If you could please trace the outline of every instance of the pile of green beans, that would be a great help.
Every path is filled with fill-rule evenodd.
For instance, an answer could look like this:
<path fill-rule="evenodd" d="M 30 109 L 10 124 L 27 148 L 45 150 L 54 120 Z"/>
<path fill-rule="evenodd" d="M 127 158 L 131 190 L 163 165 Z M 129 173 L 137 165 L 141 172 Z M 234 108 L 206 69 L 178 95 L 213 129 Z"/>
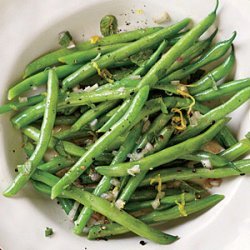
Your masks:
<path fill-rule="evenodd" d="M 229 81 L 224 80 L 231 72 L 235 64 L 235 53 L 233 42 L 236 37 L 236 31 L 229 40 L 215 43 L 214 39 L 217 33 L 217 29 L 206 39 L 199 38 L 216 22 L 218 2 L 214 10 L 195 26 L 190 28 L 191 19 L 187 18 L 170 26 L 141 29 L 115 34 L 102 30 L 103 38 L 93 36 L 90 40 L 78 44 L 73 48 L 61 48 L 37 58 L 26 67 L 23 79 L 11 87 L 8 92 L 8 102 L 0 107 L 0 114 L 12 112 L 11 123 L 23 135 L 23 147 L 28 159 L 17 167 L 18 174 L 13 182 L 3 193 L 6 197 L 14 197 L 30 180 L 35 190 L 46 195 L 52 199 L 57 199 L 66 214 L 71 214 L 75 202 L 81 204 L 75 212 L 73 233 L 81 235 L 88 230 L 88 239 L 95 239 L 132 232 L 159 244 L 171 244 L 179 238 L 156 229 L 152 225 L 188 216 L 215 206 L 225 197 L 221 195 L 211 195 L 204 185 L 195 183 L 195 179 L 215 179 L 250 174 L 250 159 L 242 159 L 250 150 L 250 138 L 248 133 L 244 139 L 238 141 L 226 124 L 231 120 L 227 116 L 250 99 L 250 78 Z M 101 214 L 106 222 L 97 221 L 92 225 L 94 212 Z M 202 71 L 207 64 L 212 69 L 201 75 L 194 76 L 197 71 Z M 47 88 L 41 92 L 35 90 L 47 82 Z M 212 108 L 206 101 L 216 100 Z M 119 78 L 114 77 L 115 72 L 119 72 Z M 139 62 L 135 63 L 134 58 L 140 58 Z M 144 53 L 148 49 L 153 53 Z M 24 96 L 29 90 L 29 97 Z M 222 103 L 219 98 L 225 97 Z"/>

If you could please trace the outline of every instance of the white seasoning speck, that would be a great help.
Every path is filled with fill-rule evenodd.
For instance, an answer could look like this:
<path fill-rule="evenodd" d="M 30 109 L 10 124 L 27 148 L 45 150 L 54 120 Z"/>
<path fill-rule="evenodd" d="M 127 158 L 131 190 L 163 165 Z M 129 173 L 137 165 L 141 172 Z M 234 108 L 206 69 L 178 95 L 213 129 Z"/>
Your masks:
<path fill-rule="evenodd" d="M 135 176 L 135 175 L 140 173 L 140 166 L 138 165 L 134 165 L 133 167 L 127 170 L 127 173 L 130 175 Z"/>
<path fill-rule="evenodd" d="M 28 101 L 28 98 L 26 97 L 19 97 L 18 99 L 20 103 L 23 103 Z"/>
<path fill-rule="evenodd" d="M 122 210 L 124 208 L 125 204 L 125 202 L 123 200 L 119 199 L 115 202 L 115 206 L 120 210 Z"/>
<path fill-rule="evenodd" d="M 170 15 L 166 12 L 166 11 L 162 13 L 161 16 L 153 18 L 153 20 L 156 24 L 160 24 L 162 23 L 171 21 Z"/>

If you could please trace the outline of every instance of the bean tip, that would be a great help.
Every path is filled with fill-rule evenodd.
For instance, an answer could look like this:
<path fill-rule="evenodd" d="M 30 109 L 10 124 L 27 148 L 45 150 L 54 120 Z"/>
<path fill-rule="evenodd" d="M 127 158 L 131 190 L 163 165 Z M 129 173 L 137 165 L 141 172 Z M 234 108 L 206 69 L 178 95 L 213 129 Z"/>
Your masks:
<path fill-rule="evenodd" d="M 214 13 L 216 14 L 219 6 L 219 0 L 216 0 L 216 4 L 215 8 L 213 12 Z"/>

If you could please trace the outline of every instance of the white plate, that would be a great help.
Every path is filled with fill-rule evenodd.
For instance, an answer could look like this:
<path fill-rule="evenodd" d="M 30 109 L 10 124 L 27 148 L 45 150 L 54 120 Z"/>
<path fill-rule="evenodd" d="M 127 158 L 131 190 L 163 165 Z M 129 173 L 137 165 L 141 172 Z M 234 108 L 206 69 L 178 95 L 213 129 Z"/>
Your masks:
<path fill-rule="evenodd" d="M 0 196 L 0 248 L 7 250 L 57 250 L 72 249 L 76 250 L 117 249 L 161 249 L 184 250 L 238 249 L 245 250 L 249 249 L 250 223 L 250 200 L 248 195 L 250 188 L 250 181 L 249 176 L 225 181 L 222 186 L 213 191 L 227 195 L 225 200 L 211 210 L 180 226 L 173 226 L 166 231 L 170 233 L 179 235 L 182 239 L 170 246 L 162 246 L 150 243 L 144 246 L 139 245 L 140 237 L 130 237 L 106 241 L 91 241 L 74 235 L 71 231 L 72 225 L 57 204 L 40 195 L 28 186 L 14 198 L 9 199 Z M 27 63 L 35 57 L 57 46 L 57 34 L 63 30 L 70 30 L 74 37 L 80 41 L 82 33 L 88 36 L 98 34 L 99 19 L 106 14 L 112 14 L 116 15 L 122 28 L 143 27 L 152 23 L 152 17 L 159 16 L 163 11 L 167 11 L 171 16 L 173 21 L 177 21 L 185 17 L 191 17 L 196 21 L 201 19 L 214 8 L 214 1 L 208 0 L 201 1 L 197 0 L 136 0 L 94 0 L 90 1 L 74 0 L 69 1 L 55 0 L 36 1 L 32 0 L 1 0 L 0 5 L 0 28 L 1 72 L 0 76 L 1 88 L 1 103 L 5 100 L 6 92 L 11 83 L 18 79 Z M 250 56 L 250 2 L 246 0 L 221 0 L 218 22 L 220 39 L 228 38 L 235 29 L 239 32 L 235 42 L 236 48 L 237 62 L 236 79 L 250 76 L 249 60 Z M 1 192 L 11 181 L 15 175 L 14 170 L 17 164 L 22 162 L 23 158 L 19 134 L 11 126 L 8 120 L 8 115 L 1 117 L 0 140 L 0 152 L 1 164 L 0 187 Z M 250 120 L 249 107 L 245 105 L 231 115 L 235 118 L 231 124 L 240 139 L 249 129 Z M 44 238 L 44 230 L 46 226 L 52 227 L 56 234 L 50 238 Z M 143 9 L 144 15 L 133 14 L 131 10 Z M 126 19 L 132 24 L 128 27 L 124 23 Z"/>

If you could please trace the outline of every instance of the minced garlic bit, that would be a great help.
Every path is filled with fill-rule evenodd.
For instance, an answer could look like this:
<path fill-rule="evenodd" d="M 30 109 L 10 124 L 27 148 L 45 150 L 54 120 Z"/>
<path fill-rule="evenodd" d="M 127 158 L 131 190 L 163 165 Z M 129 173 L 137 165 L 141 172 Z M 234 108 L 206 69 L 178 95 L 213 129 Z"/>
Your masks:
<path fill-rule="evenodd" d="M 139 14 L 144 14 L 144 11 L 141 9 L 137 9 L 136 8 L 135 13 L 141 15 Z"/>
<path fill-rule="evenodd" d="M 179 80 L 175 80 L 170 82 L 172 86 L 173 84 L 175 86 L 180 84 L 180 81 Z"/>
<path fill-rule="evenodd" d="M 100 36 L 94 35 L 96 36 L 92 36 L 90 39 L 90 43 L 92 44 L 96 44 L 101 38 Z"/>
<path fill-rule="evenodd" d="M 202 117 L 201 113 L 199 111 L 195 111 L 189 119 L 190 126 L 193 127 L 197 126 L 198 124 L 199 119 Z"/>
<path fill-rule="evenodd" d="M 127 155 L 128 158 L 130 158 L 130 161 L 136 161 L 142 159 L 144 156 L 146 154 L 152 150 L 153 149 L 153 145 L 152 144 L 148 142 L 145 146 L 145 148 L 144 148 L 139 152 L 134 152 L 130 154 Z"/>
<path fill-rule="evenodd" d="M 94 120 L 89 123 L 91 124 L 89 124 L 91 129 L 93 129 L 96 125 L 98 123 L 98 119 L 94 119 Z"/>
<path fill-rule="evenodd" d="M 165 193 L 166 192 L 162 192 L 162 180 L 160 174 L 158 174 L 157 177 L 150 180 L 150 184 L 151 186 L 154 182 L 158 182 L 157 189 L 158 192 L 155 199 L 151 204 L 154 209 L 157 209 L 160 205 L 160 199 L 162 199 L 164 197 Z"/>
<path fill-rule="evenodd" d="M 83 92 L 83 89 L 79 87 L 81 86 L 78 85 L 74 87 L 73 90 L 74 93 L 79 93 Z"/>
<path fill-rule="evenodd" d="M 110 184 L 116 187 L 119 187 L 120 185 L 120 181 L 118 179 L 114 178 L 113 177 L 110 181 Z"/>
<path fill-rule="evenodd" d="M 139 75 L 130 75 L 128 78 L 132 80 L 140 80 L 141 78 L 141 76 Z"/>
<path fill-rule="evenodd" d="M 119 193 L 119 188 L 117 185 L 111 192 L 113 196 L 114 200 L 113 198 L 113 201 L 116 200 L 117 197 Z"/>
<path fill-rule="evenodd" d="M 125 205 L 125 201 L 124 201 L 120 199 L 119 199 L 115 202 L 115 206 L 120 210 L 122 210 L 123 209 Z"/>
<path fill-rule="evenodd" d="M 135 175 L 140 173 L 140 166 L 138 165 L 134 165 L 133 167 L 127 170 L 127 173 L 130 175 L 135 176 Z"/>
<path fill-rule="evenodd" d="M 80 204 L 77 202 L 75 202 L 73 206 L 68 215 L 68 217 L 70 221 L 73 221 L 77 212 L 78 208 Z"/>
<path fill-rule="evenodd" d="M 181 202 L 179 202 L 176 200 L 175 202 L 178 206 L 179 211 L 181 216 L 185 217 L 188 216 L 188 215 L 185 209 L 185 193 L 182 193 L 181 196 Z"/>
<path fill-rule="evenodd" d="M 202 161 L 201 159 L 201 164 L 202 164 L 204 168 L 211 169 L 213 168 L 210 160 L 208 159 L 203 159 Z"/>
<path fill-rule="evenodd" d="M 19 97 L 18 99 L 20 103 L 24 103 L 28 101 L 28 98 L 26 97 Z"/>
<path fill-rule="evenodd" d="M 113 201 L 114 197 L 112 193 L 110 192 L 106 193 L 101 194 L 101 198 L 102 198 L 109 201 Z"/>
<path fill-rule="evenodd" d="M 95 85 L 85 87 L 83 91 L 86 92 L 90 92 L 96 90 L 99 86 L 97 82 L 96 84 L 93 84 Z"/>
<path fill-rule="evenodd" d="M 89 176 L 92 181 L 99 181 L 101 177 L 101 175 L 95 172 L 91 173 L 90 172 Z"/>
<path fill-rule="evenodd" d="M 170 15 L 166 12 L 166 11 L 162 13 L 161 16 L 153 18 L 153 20 L 156 24 L 160 24 L 162 23 L 171 21 Z"/>
<path fill-rule="evenodd" d="M 160 205 L 160 200 L 159 199 L 155 199 L 151 204 L 151 205 L 153 209 L 157 209 Z"/>

